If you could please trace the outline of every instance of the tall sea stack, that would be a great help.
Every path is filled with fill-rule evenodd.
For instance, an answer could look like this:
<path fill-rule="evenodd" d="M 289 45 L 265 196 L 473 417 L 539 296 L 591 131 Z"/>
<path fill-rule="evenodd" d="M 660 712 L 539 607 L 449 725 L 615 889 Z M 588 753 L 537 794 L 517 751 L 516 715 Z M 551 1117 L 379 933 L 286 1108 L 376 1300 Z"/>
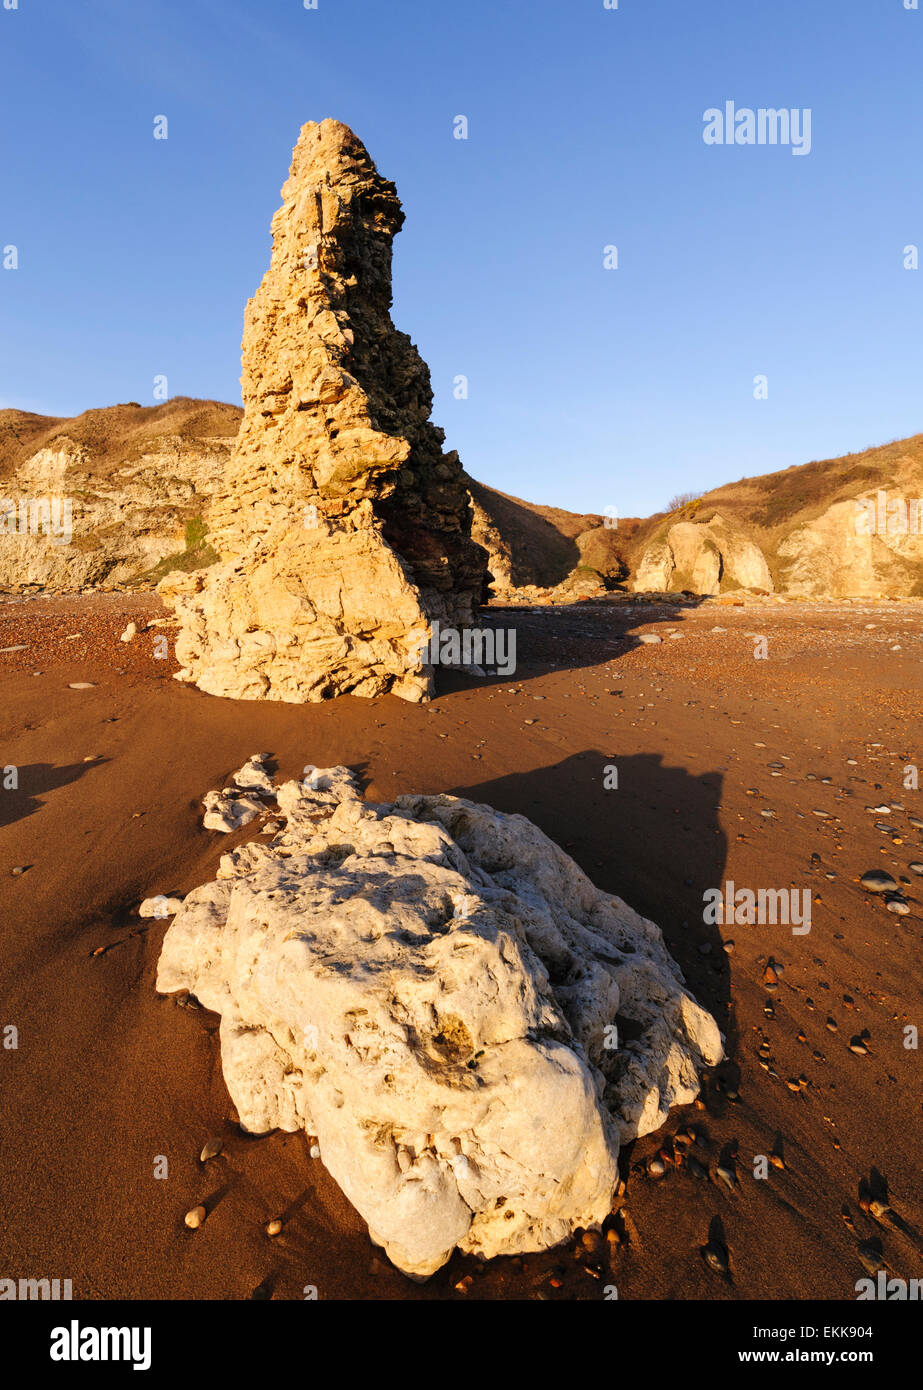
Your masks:
<path fill-rule="evenodd" d="M 314 701 L 348 692 L 369 697 L 389 691 L 413 701 L 428 697 L 433 675 L 421 656 L 432 621 L 459 628 L 471 624 L 486 583 L 486 553 L 471 540 L 471 505 L 456 452 L 443 452 L 444 432 L 429 421 L 433 398 L 428 369 L 408 336 L 396 330 L 390 317 L 392 240 L 404 220 L 394 184 L 380 177 L 364 146 L 346 126 L 329 120 L 303 126 L 273 224 L 270 268 L 246 310 L 242 348 L 243 424 L 207 523 L 220 562 L 203 571 L 169 574 L 159 589 L 182 623 L 176 646 L 181 678 L 209 693 L 240 699 Z"/>

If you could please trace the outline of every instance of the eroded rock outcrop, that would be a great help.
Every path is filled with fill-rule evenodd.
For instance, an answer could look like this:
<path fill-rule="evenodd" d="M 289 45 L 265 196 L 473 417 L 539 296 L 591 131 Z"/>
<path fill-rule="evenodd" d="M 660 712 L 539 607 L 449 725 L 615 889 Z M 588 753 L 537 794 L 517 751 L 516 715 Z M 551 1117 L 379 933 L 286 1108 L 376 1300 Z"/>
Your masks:
<path fill-rule="evenodd" d="M 408 337 L 394 329 L 390 316 L 392 239 L 404 220 L 394 185 L 379 176 L 363 144 L 343 125 L 330 120 L 303 127 L 273 225 L 271 264 L 245 315 L 242 381 L 245 415 L 220 496 L 211 510 L 211 540 L 223 562 L 197 575 L 171 576 L 159 587 L 183 623 L 177 649 L 182 678 L 211 693 L 246 699 L 315 700 L 346 691 L 369 696 L 389 690 L 412 700 L 427 696 L 432 676 L 419 651 L 433 619 L 459 628 L 470 624 L 485 587 L 485 556 L 470 538 L 471 510 L 457 455 L 443 452 L 444 433 L 429 421 L 432 397 L 428 370 Z"/>
<path fill-rule="evenodd" d="M 704 595 L 717 594 L 725 583 L 730 587 L 771 592 L 774 586 L 767 560 L 760 548 L 739 526 L 732 525 L 719 515 L 715 515 L 708 521 L 681 521 L 672 525 L 662 539 L 649 543 L 641 556 L 633 583 L 635 592 L 682 590 Z"/>
<path fill-rule="evenodd" d="M 919 523 L 923 512 L 923 501 L 912 495 L 906 496 L 896 490 L 863 493 L 861 498 L 835 503 L 816 518 L 792 531 L 778 546 L 781 580 L 786 593 L 801 597 L 883 597 L 923 595 L 923 532 Z M 863 501 L 871 510 L 871 526 L 863 508 Z"/>
<path fill-rule="evenodd" d="M 720 1060 L 721 1042 L 715 1022 L 690 996 L 656 926 L 592 884 L 572 860 L 528 820 L 448 795 L 404 796 L 387 806 L 363 803 L 349 769 L 333 767 L 279 787 L 271 815 L 286 822 L 270 843 L 249 843 L 222 857 L 218 880 L 190 893 L 164 939 L 157 980 L 159 992 L 187 990 L 219 1014 L 224 1076 L 244 1129 L 257 1133 L 279 1128 L 316 1135 L 323 1161 L 396 1265 L 412 1275 L 430 1275 L 458 1248 L 488 1257 L 550 1247 L 580 1227 L 598 1226 L 610 1209 L 620 1142 L 660 1127 L 671 1106 L 690 1102 L 699 1090 L 699 1068 Z"/>
<path fill-rule="evenodd" d="M 32 586 L 69 591 L 98 586 L 113 588 L 138 583 L 152 588 L 168 569 L 206 564 L 217 557 L 205 545 L 203 518 L 226 465 L 238 426 L 239 409 L 214 402 L 176 398 L 164 405 L 145 408 L 133 402 L 60 419 L 11 410 L 0 411 L 0 590 Z"/>

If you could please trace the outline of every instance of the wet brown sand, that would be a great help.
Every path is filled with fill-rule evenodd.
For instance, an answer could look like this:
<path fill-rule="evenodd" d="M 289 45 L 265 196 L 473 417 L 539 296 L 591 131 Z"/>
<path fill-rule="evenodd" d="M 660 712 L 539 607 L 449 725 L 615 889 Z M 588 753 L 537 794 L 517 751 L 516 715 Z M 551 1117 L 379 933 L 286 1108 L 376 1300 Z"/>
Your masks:
<path fill-rule="evenodd" d="M 19 788 L 0 790 L 0 1026 L 18 1029 L 18 1049 L 0 1048 L 0 1278 L 72 1278 L 75 1298 L 301 1298 L 309 1285 L 324 1299 L 602 1298 L 608 1282 L 626 1299 L 855 1298 L 859 1241 L 876 1239 L 890 1267 L 906 1279 L 923 1274 L 921 1054 L 904 1046 L 906 1024 L 923 1025 L 923 880 L 907 867 L 923 858 L 923 793 L 904 787 L 904 766 L 923 764 L 920 734 L 923 607 L 920 603 L 580 608 L 492 613 L 490 621 L 517 626 L 517 675 L 497 681 L 445 676 L 431 705 L 346 698 L 319 706 L 239 704 L 210 697 L 170 679 L 174 663 L 153 658 L 155 630 L 120 644 L 124 623 L 162 614 L 155 598 L 114 595 L 0 603 L 0 647 L 25 644 L 25 651 L 0 654 L 0 765 L 17 767 Z M 704 1108 L 673 1112 L 666 1134 L 693 1124 L 701 1178 L 670 1163 L 659 1180 L 642 1171 L 664 1135 L 623 1150 L 627 1196 L 611 1270 L 575 1258 L 574 1247 L 484 1266 L 459 1256 L 425 1285 L 405 1280 L 369 1242 L 364 1226 L 299 1135 L 242 1136 L 221 1076 L 215 1016 L 154 993 L 155 967 L 166 923 L 138 919 L 137 902 L 154 893 L 184 893 L 214 875 L 220 855 L 242 838 L 202 830 L 200 800 L 253 753 L 266 749 L 289 778 L 309 764 L 358 766 L 371 799 L 448 790 L 531 816 L 598 882 L 659 923 L 692 988 L 726 1030 L 728 1063 L 708 1079 Z M 785 926 L 703 926 L 702 892 L 728 879 L 740 886 L 812 889 L 812 932 L 797 937 Z M 894 916 L 856 880 L 876 866 L 902 877 L 911 915 Z M 730 1249 L 730 1279 L 707 1268 L 700 1252 L 712 1234 Z M 752 1160 L 781 1146 L 786 1166 L 755 1180 Z M 859 1206 L 868 1182 L 892 1209 L 878 1220 Z M 198 1151 L 212 1134 L 224 1138 L 223 1154 L 202 1167 Z M 210 1214 L 198 1232 L 184 1228 L 183 1214 L 202 1201 Z M 774 989 L 763 981 L 770 958 L 783 967 Z M 720 1161 L 738 1177 L 731 1190 L 715 1172 Z M 284 1232 L 271 1241 L 263 1225 L 278 1215 Z M 604 789 L 604 769 L 618 768 L 618 790 Z M 753 658 L 758 635 L 768 637 L 768 660 Z M 661 645 L 636 645 L 642 631 L 663 636 Z M 158 1155 L 168 1158 L 167 1180 L 154 1178 Z"/>

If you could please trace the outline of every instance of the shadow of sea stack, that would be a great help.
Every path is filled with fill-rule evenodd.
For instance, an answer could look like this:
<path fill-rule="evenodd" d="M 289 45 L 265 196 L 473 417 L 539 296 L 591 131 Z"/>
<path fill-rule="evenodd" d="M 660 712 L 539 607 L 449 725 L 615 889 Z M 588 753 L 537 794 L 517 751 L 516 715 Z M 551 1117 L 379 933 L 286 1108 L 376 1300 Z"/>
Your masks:
<path fill-rule="evenodd" d="M 395 329 L 390 317 L 392 239 L 404 221 L 395 186 L 379 176 L 365 148 L 346 126 L 329 120 L 303 126 L 272 227 L 273 247 L 269 269 L 246 311 L 242 349 L 244 420 L 209 519 L 211 542 L 222 559 L 207 570 L 167 575 L 159 589 L 182 623 L 176 646 L 182 679 L 221 697 L 305 702 L 346 693 L 374 696 L 388 691 L 414 701 L 430 695 L 433 674 L 420 655 L 432 620 L 457 628 L 470 624 L 485 587 L 485 552 L 471 540 L 471 506 L 457 454 L 443 452 L 444 432 L 431 423 L 432 393 L 428 369 L 408 337 Z"/>

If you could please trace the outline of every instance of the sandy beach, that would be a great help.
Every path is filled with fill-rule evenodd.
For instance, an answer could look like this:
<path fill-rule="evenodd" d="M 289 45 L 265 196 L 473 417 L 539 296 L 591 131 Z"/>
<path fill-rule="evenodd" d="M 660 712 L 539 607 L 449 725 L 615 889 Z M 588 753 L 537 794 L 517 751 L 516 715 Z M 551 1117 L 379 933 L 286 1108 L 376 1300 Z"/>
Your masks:
<path fill-rule="evenodd" d="M 513 679 L 441 674 L 437 699 L 417 706 L 389 697 L 297 705 L 220 700 L 172 680 L 175 663 L 154 656 L 161 604 L 150 594 L 3 600 L 0 653 L 2 764 L 18 770 L 18 785 L 0 792 L 0 1028 L 16 1027 L 19 1046 L 5 1051 L 0 1158 L 5 1173 L 1 1243 L 4 1277 L 71 1278 L 75 1299 L 300 1299 L 311 1285 L 322 1299 L 600 1299 L 608 1281 L 627 1299 L 852 1299 L 864 1270 L 856 1249 L 871 1241 L 899 1277 L 920 1275 L 920 1053 L 905 1046 L 905 1028 L 923 1019 L 922 878 L 908 866 L 923 859 L 920 792 L 905 786 L 905 767 L 919 762 L 923 604 L 614 601 L 540 610 L 490 608 L 484 622 L 516 628 L 519 661 Z M 220 855 L 257 831 L 221 835 L 201 828 L 201 799 L 257 751 L 269 751 L 281 776 L 300 777 L 308 764 L 358 768 L 369 800 L 388 801 L 399 793 L 449 791 L 530 817 L 600 885 L 658 923 L 696 998 L 714 1013 L 726 1037 L 727 1061 L 707 1077 L 701 1105 L 672 1113 L 666 1130 L 622 1149 L 625 1195 L 614 1218 L 620 1240 L 610 1270 L 578 1241 L 539 1255 L 480 1263 L 458 1254 L 428 1282 L 416 1284 L 391 1267 L 301 1134 L 243 1135 L 222 1079 L 216 1016 L 153 987 L 166 922 L 138 918 L 139 901 L 157 893 L 181 895 L 214 876 Z M 810 889 L 812 928 L 703 924 L 703 893 L 730 880 L 739 886 Z M 869 869 L 885 869 L 902 885 L 911 912 L 899 917 L 857 882 Z M 728 1246 L 730 1276 L 710 1270 L 700 1252 L 712 1235 Z M 692 1127 L 695 1163 L 673 1164 L 670 1137 Z M 201 1202 L 209 1217 L 197 1232 L 184 1227 L 183 1214 Z M 200 1148 L 213 1135 L 224 1140 L 221 1156 L 201 1165 Z M 755 1178 L 754 1157 L 776 1154 L 784 1163 Z M 665 1174 L 652 1178 L 645 1163 L 661 1149 Z M 129 619 L 141 629 L 130 644 L 117 640 Z M 158 1155 L 168 1158 L 168 1178 L 154 1177 Z M 617 767 L 618 787 L 606 789 L 606 768 Z M 284 1223 L 275 1239 L 264 1232 L 272 1217 Z"/>

